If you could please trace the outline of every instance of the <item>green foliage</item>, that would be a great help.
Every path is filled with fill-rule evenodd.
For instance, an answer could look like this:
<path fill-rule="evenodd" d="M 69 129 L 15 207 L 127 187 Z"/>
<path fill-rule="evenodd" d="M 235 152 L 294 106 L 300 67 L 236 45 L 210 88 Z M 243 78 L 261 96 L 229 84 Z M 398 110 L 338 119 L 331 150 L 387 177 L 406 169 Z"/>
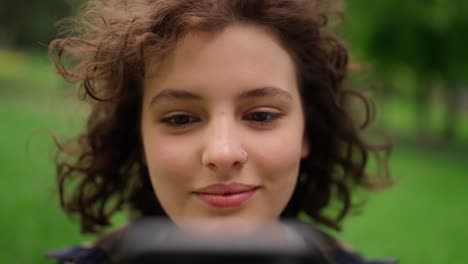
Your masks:
<path fill-rule="evenodd" d="M 468 8 L 466 2 L 459 0 L 445 1 L 441 0 L 421 1 L 388 0 L 382 1 L 368 1 L 364 3 L 357 0 L 349 0 L 347 4 L 349 17 L 347 26 L 349 38 L 363 58 L 372 62 L 381 73 L 390 74 L 398 67 L 408 67 L 420 78 L 424 78 L 434 74 L 439 74 L 450 82 L 466 80 L 468 72 L 468 50 L 465 45 L 468 41 L 468 34 L 466 34 L 468 26 Z"/>
<path fill-rule="evenodd" d="M 52 38 L 57 34 L 53 25 L 58 20 L 66 16 L 70 15 L 72 8 L 72 4 L 76 4 L 77 0 L 71 0 L 67 1 L 61 0 L 35 1 L 18 0 L 16 1 L 5 1 L 1 1 L 0 16 L 0 46 L 18 47 L 28 49 L 36 49 L 48 44 Z"/>

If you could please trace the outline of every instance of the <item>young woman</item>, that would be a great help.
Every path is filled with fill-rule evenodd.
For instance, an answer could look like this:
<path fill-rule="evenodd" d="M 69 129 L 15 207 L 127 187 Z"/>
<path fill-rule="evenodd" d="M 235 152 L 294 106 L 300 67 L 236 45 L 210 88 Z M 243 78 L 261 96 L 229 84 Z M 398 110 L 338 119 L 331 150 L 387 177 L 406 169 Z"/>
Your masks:
<path fill-rule="evenodd" d="M 371 177 L 364 171 L 369 153 L 380 148 L 367 144 L 360 136 L 360 130 L 366 125 L 357 124 L 345 104 L 353 94 L 368 106 L 369 102 L 357 92 L 344 88 L 343 81 L 348 71 L 348 54 L 344 46 L 333 34 L 326 31 L 328 15 L 334 12 L 330 3 L 318 0 L 89 0 L 81 14 L 67 23 L 64 37 L 53 41 L 50 46 L 59 73 L 65 78 L 79 83 L 91 105 L 91 112 L 85 129 L 71 145 L 58 143 L 60 151 L 57 159 L 58 183 L 61 205 L 65 212 L 78 215 L 83 232 L 96 233 L 108 225 L 113 214 L 121 210 L 128 210 L 135 216 L 163 216 L 180 225 L 191 219 L 205 219 L 210 221 L 214 230 L 226 228 L 241 222 L 252 223 L 299 217 L 300 212 L 319 223 L 336 229 L 351 208 L 352 187 L 371 188 L 380 181 Z M 97 244 L 92 247 L 76 249 L 57 255 L 63 261 L 97 260 L 107 254 Z M 332 250 L 322 253 L 335 263 L 367 263 L 363 258 L 342 248 L 330 238 L 327 242 Z M 329 215 L 324 212 L 332 201 L 341 205 L 336 215 Z M 366 124 L 370 109 L 366 108 Z"/>

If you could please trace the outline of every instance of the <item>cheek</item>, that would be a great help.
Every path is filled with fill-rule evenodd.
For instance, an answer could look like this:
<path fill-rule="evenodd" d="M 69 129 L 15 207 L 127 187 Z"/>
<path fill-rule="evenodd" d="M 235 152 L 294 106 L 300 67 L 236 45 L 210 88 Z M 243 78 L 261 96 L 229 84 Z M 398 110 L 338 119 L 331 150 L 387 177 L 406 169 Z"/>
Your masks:
<path fill-rule="evenodd" d="M 175 140 L 165 137 L 161 137 L 157 138 L 145 138 L 144 143 L 147 164 L 152 180 L 160 183 L 167 184 L 175 183 L 186 180 L 190 177 L 191 173 L 186 173 L 191 170 L 191 166 L 194 162 L 193 154 L 191 152 L 188 142 L 180 142 L 180 140 Z"/>
<path fill-rule="evenodd" d="M 257 155 L 258 169 L 263 171 L 258 171 L 262 176 L 263 182 L 267 188 L 265 193 L 270 204 L 274 204 L 277 215 L 284 209 L 290 199 L 296 185 L 298 177 L 300 162 L 303 156 L 303 147 L 304 143 L 303 134 L 304 129 L 302 116 L 300 115 L 298 110 L 295 115 L 284 123 L 270 134 L 266 134 L 257 138 L 257 146 L 255 149 Z"/>
<path fill-rule="evenodd" d="M 297 182 L 302 150 L 302 135 L 287 133 L 277 134 L 276 132 L 274 136 L 265 138 L 256 146 L 262 146 L 257 148 L 255 166 L 256 172 L 261 178 L 262 183 L 265 187 L 262 198 L 262 209 L 266 204 L 269 211 L 268 214 L 272 217 L 277 218 L 287 205 L 290 200 Z"/>
<path fill-rule="evenodd" d="M 260 158 L 263 163 L 268 164 L 274 169 L 284 169 L 286 170 L 295 168 L 299 163 L 302 157 L 303 147 L 302 134 L 290 129 L 289 130 L 281 131 L 272 135 L 267 137 L 263 137 L 260 144 L 262 147 L 257 149 L 261 152 L 258 153 Z"/>

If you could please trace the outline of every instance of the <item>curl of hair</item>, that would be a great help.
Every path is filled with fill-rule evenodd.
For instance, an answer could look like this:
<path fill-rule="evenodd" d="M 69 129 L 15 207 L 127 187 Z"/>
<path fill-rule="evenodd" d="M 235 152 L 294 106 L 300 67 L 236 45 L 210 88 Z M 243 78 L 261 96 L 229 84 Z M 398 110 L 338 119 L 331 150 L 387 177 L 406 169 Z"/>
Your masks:
<path fill-rule="evenodd" d="M 58 186 L 62 208 L 69 214 L 79 214 L 82 232 L 98 232 L 101 228 L 109 225 L 111 216 L 125 207 L 140 215 L 165 215 L 152 190 L 147 170 L 143 160 L 140 127 L 142 80 L 145 75 L 145 58 L 150 57 L 162 60 L 185 34 L 193 30 L 214 31 L 235 23 L 243 23 L 265 26 L 274 32 L 294 59 L 300 84 L 300 90 L 305 116 L 307 140 L 314 152 L 301 162 L 300 178 L 292 198 L 281 217 L 298 217 L 300 212 L 304 212 L 317 222 L 339 229 L 339 223 L 351 209 L 351 191 L 354 186 L 373 188 L 378 181 L 373 181 L 365 169 L 369 154 L 378 150 L 390 151 L 391 143 L 378 146 L 367 144 L 361 137 L 360 132 L 371 119 L 370 101 L 359 92 L 344 88 L 343 82 L 348 71 L 348 53 L 343 44 L 332 34 L 326 31 L 329 15 L 334 13 L 332 6 L 320 0 L 96 0 L 89 0 L 78 17 L 62 22 L 64 37 L 54 40 L 50 45 L 50 52 L 53 57 L 58 73 L 67 80 L 80 83 L 85 95 L 91 98 L 91 111 L 85 130 L 72 142 L 64 143 L 57 141 L 58 150 L 56 158 Z M 345 103 L 351 95 L 360 99 L 365 105 L 366 120 L 362 126 L 357 125 Z M 324 210 L 334 199 L 342 205 L 335 217 L 325 215 Z"/>

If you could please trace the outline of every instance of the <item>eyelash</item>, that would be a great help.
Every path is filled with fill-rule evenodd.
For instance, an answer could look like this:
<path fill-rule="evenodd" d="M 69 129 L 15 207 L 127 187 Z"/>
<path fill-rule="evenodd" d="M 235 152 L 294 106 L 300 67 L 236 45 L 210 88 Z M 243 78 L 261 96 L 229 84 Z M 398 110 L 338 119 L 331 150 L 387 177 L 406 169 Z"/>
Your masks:
<path fill-rule="evenodd" d="M 189 114 L 176 114 L 160 119 L 160 122 L 171 127 L 177 128 L 181 128 L 200 121 L 200 119 L 193 116 Z M 262 126 L 270 124 L 281 118 L 283 116 L 282 114 L 264 111 L 260 111 L 254 112 L 248 114 L 242 119 L 253 122 L 257 125 L 261 125 Z M 259 116 L 260 114 L 260 118 L 258 118 Z"/>
<path fill-rule="evenodd" d="M 259 112 L 254 112 L 247 114 L 248 115 L 246 116 L 251 118 L 246 120 L 251 121 L 252 121 L 259 125 L 267 125 L 281 118 L 283 115 L 278 113 L 263 111 L 257 111 Z M 263 120 L 254 120 L 256 115 L 257 118 L 259 114 L 260 115 L 266 119 L 260 118 Z"/>
<path fill-rule="evenodd" d="M 183 127 L 188 125 L 192 123 L 198 122 L 201 120 L 200 119 L 195 117 L 188 114 L 176 114 L 160 119 L 160 122 L 166 125 L 173 127 Z M 180 119 L 182 118 L 182 121 L 186 121 L 184 122 L 179 122 L 181 121 Z"/>

